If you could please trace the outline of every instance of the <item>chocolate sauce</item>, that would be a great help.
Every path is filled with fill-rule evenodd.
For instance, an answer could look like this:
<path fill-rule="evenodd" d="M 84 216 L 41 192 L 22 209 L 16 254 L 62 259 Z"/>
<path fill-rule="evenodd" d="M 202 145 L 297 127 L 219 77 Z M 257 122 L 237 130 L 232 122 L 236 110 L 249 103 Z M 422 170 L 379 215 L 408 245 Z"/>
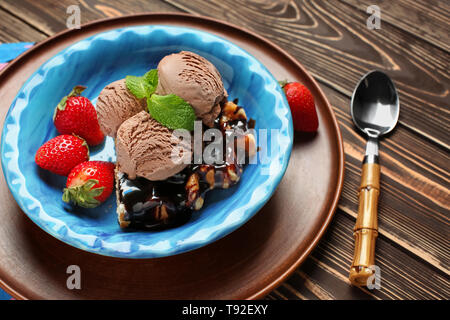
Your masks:
<path fill-rule="evenodd" d="M 243 167 L 235 162 L 231 163 L 224 160 L 224 164 L 210 164 L 190 165 L 179 173 L 163 181 L 151 181 L 141 177 L 131 180 L 124 173 L 118 173 L 118 189 L 119 201 L 124 207 L 124 214 L 120 219 L 130 228 L 152 230 L 158 230 L 178 226 L 188 221 L 194 210 L 199 210 L 203 205 L 205 194 L 215 188 L 227 188 L 237 183 L 242 175 Z M 220 129 L 224 136 L 231 130 L 241 129 L 245 133 L 248 129 L 246 118 L 238 117 L 238 119 L 228 116 L 228 121 L 221 121 L 222 113 L 215 121 L 215 126 Z M 224 150 L 225 156 L 235 150 Z M 242 107 L 237 107 L 235 114 Z"/>
<path fill-rule="evenodd" d="M 186 200 L 184 186 L 184 182 L 187 178 L 179 176 L 179 178 L 171 177 L 171 180 L 161 181 L 151 181 L 144 178 L 139 178 L 131 180 L 124 174 L 120 173 L 118 178 L 119 180 L 119 201 L 124 204 L 125 210 L 125 214 L 123 220 L 130 223 L 128 227 L 142 229 L 162 229 L 168 227 L 173 227 L 185 223 L 191 216 L 192 210 L 185 205 Z"/>

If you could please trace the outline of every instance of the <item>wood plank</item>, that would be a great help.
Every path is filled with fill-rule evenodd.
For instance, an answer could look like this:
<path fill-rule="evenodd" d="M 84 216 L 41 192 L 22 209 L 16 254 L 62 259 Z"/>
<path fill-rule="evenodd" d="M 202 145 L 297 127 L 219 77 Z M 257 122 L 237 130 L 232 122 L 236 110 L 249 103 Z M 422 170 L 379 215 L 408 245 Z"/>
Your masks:
<path fill-rule="evenodd" d="M 347 96 L 351 95 L 356 84 L 362 75 L 372 69 L 379 69 L 388 73 L 394 80 L 399 90 L 402 110 L 400 114 L 400 121 L 409 128 L 424 135 L 449 150 L 450 113 L 448 107 L 450 80 L 448 70 L 450 63 L 450 54 L 414 36 L 388 24 L 384 24 L 381 30 L 370 30 L 366 28 L 367 14 L 345 3 L 324 1 L 249 1 L 213 0 L 209 1 L 193 0 L 188 2 L 177 0 L 164 0 L 184 10 L 221 19 L 254 31 L 270 39 L 294 55 L 321 82 L 329 85 Z"/>
<path fill-rule="evenodd" d="M 341 0 L 348 4 L 364 12 L 366 12 L 368 6 L 373 5 L 378 5 L 381 12 L 382 23 L 386 22 L 412 34 L 446 51 L 450 51 L 450 35 L 448 31 L 450 23 L 450 6 L 448 1 L 436 0 L 398 0 L 394 1 L 388 0 Z"/>
<path fill-rule="evenodd" d="M 330 228 L 315 250 L 302 266 L 293 273 L 288 280 L 271 293 L 269 298 L 278 299 L 300 299 L 304 300 L 331 299 L 361 299 L 365 300 L 384 299 L 450 299 L 450 292 L 449 277 L 429 267 L 427 263 L 417 259 L 398 247 L 393 245 L 381 234 L 377 240 L 376 255 L 376 265 L 380 268 L 381 280 L 381 288 L 372 290 L 352 286 L 348 279 L 348 273 L 351 262 L 354 242 L 352 232 L 355 220 L 348 216 L 343 211 L 338 210 Z"/>
<path fill-rule="evenodd" d="M 277 290 L 284 293 L 291 299 L 304 299 L 296 292 L 305 291 L 310 291 L 302 294 L 306 299 L 322 300 L 345 300 L 349 299 L 368 300 L 375 300 L 379 298 L 366 289 L 355 287 L 351 285 L 346 275 L 336 271 L 330 266 L 318 260 L 311 255 L 306 262 L 297 270 L 293 274 L 287 281 L 280 286 Z"/>
<path fill-rule="evenodd" d="M 54 1 L 50 0 L 30 1 L 5 0 L 0 3 L 0 7 L 5 9 L 18 16 L 46 34 L 50 35 L 66 29 L 67 9 L 70 5 L 79 5 L 81 14 L 81 23 L 86 23 L 90 21 L 108 17 L 112 17 L 135 13 L 154 12 L 176 12 L 181 11 L 170 5 L 158 0 L 147 1 L 133 0 L 116 0 L 112 1 L 102 0 L 82 0 L 76 1 L 70 0 Z"/>
<path fill-rule="evenodd" d="M 427 263 L 419 260 L 393 245 L 381 234 L 377 240 L 376 253 L 376 265 L 380 267 L 381 275 L 381 290 L 352 287 L 347 278 L 352 256 L 354 242 L 352 232 L 355 220 L 349 217 L 342 211 L 338 211 L 332 225 L 310 257 L 286 282 L 292 287 L 301 287 L 305 276 L 310 283 L 319 284 L 320 288 L 316 288 L 321 294 L 325 294 L 337 299 L 361 298 L 376 299 L 450 299 L 450 284 L 449 277 L 428 267 Z M 288 294 L 282 285 L 277 290 L 284 294 Z"/>
<path fill-rule="evenodd" d="M 5 42 L 5 43 L 12 42 L 34 42 L 42 40 L 46 38 L 46 35 L 42 33 L 31 27 L 19 19 L 13 16 L 4 10 L 0 9 L 0 21 L 3 21 L 0 25 L 0 43 Z"/>

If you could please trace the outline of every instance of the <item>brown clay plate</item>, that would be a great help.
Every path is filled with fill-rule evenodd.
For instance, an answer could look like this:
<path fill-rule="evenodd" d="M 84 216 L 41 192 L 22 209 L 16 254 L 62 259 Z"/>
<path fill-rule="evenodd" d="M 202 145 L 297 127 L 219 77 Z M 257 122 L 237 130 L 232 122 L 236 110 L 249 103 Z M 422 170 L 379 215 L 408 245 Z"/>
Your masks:
<path fill-rule="evenodd" d="M 24 299 L 251 299 L 262 298 L 278 285 L 303 262 L 321 238 L 333 216 L 342 188 L 344 166 L 343 145 L 339 127 L 330 105 L 319 86 L 299 62 L 282 49 L 265 39 L 251 32 L 217 20 L 183 14 L 154 13 L 121 17 L 93 22 L 82 26 L 81 30 L 66 30 L 38 44 L 18 58 L 0 73 L 0 106 L 2 123 L 16 94 L 26 79 L 44 62 L 70 44 L 97 33 L 126 26 L 160 24 L 192 27 L 216 34 L 233 42 L 252 54 L 270 70 L 276 78 L 296 80 L 305 84 L 314 95 L 319 116 L 320 128 L 316 135 L 296 134 L 289 167 L 275 194 L 262 210 L 243 226 L 224 238 L 197 250 L 163 258 L 139 260 L 106 257 L 76 249 L 50 236 L 33 223 L 19 208 L 11 194 L 2 175 L 0 186 L 0 276 L 0 285 L 15 298 Z M 67 268 L 71 265 L 78 265 L 81 270 L 81 290 L 67 290 Z"/>

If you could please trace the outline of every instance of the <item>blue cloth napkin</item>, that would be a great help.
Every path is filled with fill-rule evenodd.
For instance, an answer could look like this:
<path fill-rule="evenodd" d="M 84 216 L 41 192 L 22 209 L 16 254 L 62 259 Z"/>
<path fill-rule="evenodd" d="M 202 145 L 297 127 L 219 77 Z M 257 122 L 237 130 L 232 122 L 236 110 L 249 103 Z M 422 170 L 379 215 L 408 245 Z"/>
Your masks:
<path fill-rule="evenodd" d="M 19 43 L 7 43 L 0 44 L 0 63 L 6 63 L 12 60 L 22 53 L 29 49 L 34 43 L 32 42 L 23 42 Z"/>
<path fill-rule="evenodd" d="M 27 50 L 33 46 L 34 42 L 23 42 L 17 43 L 0 44 L 0 70 L 7 63 L 15 58 L 19 55 Z M 0 288 L 0 300 L 10 300 L 13 298 Z"/>
<path fill-rule="evenodd" d="M 1 289 L 0 290 L 0 300 L 11 300 L 12 298 L 11 296 L 6 293 L 6 292 Z"/>

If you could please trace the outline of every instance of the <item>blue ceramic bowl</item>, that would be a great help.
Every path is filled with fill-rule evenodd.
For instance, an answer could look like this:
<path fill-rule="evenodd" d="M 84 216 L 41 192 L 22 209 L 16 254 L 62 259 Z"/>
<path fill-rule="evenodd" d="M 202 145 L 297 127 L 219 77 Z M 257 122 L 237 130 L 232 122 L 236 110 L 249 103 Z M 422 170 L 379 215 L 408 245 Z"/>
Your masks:
<path fill-rule="evenodd" d="M 139 26 L 104 32 L 73 44 L 46 62 L 28 79 L 15 98 L 6 117 L 2 134 L 1 153 L 3 170 L 9 187 L 21 209 L 41 228 L 58 239 L 78 248 L 103 255 L 126 258 L 148 258 L 168 256 L 192 250 L 208 244 L 228 234 L 249 220 L 270 198 L 280 181 L 287 167 L 293 142 L 293 126 L 288 104 L 276 80 L 261 63 L 248 53 L 232 43 L 214 35 L 193 29 L 168 26 Z M 215 190 L 207 195 L 204 208 L 194 213 L 192 219 L 184 225 L 174 229 L 155 232 L 138 231 L 125 233 L 119 228 L 116 218 L 116 200 L 113 194 L 106 203 L 95 209 L 81 209 L 65 204 L 61 199 L 65 178 L 40 169 L 34 162 L 35 153 L 42 144 L 58 134 L 52 122 L 53 110 L 62 97 L 75 85 L 82 84 L 88 87 L 84 94 L 95 103 L 100 92 L 106 85 L 127 75 L 141 75 L 154 67 L 165 55 L 183 50 L 189 50 L 204 56 L 216 66 L 222 75 L 227 90 L 231 99 L 239 98 L 239 104 L 244 106 L 249 117 L 256 120 L 256 129 L 267 129 L 267 152 L 261 152 L 257 164 L 246 165 L 240 184 L 226 190 Z M 114 142 L 108 137 L 104 144 L 91 150 L 91 160 L 115 161 Z M 278 129 L 277 134 L 270 129 Z"/>

